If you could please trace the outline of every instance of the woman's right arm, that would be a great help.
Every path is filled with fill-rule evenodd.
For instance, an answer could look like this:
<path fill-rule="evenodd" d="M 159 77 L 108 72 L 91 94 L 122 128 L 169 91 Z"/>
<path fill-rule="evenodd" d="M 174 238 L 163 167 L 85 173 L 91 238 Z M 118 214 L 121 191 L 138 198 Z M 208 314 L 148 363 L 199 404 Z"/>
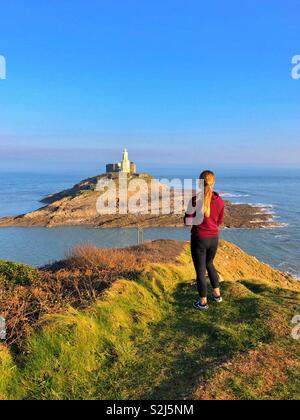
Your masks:
<path fill-rule="evenodd" d="M 184 218 L 184 222 L 185 226 L 191 227 L 193 225 L 193 221 L 196 215 L 195 204 L 196 206 L 196 198 L 194 197 L 190 200 L 187 211 L 185 214 Z"/>

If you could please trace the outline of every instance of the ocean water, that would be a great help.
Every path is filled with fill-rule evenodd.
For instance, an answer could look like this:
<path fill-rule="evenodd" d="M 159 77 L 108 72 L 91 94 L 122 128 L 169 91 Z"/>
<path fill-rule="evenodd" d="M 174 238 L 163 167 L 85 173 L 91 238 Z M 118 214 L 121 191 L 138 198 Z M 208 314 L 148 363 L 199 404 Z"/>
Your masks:
<path fill-rule="evenodd" d="M 222 230 L 222 237 L 235 243 L 247 252 L 265 262 L 284 271 L 287 271 L 300 278 L 300 170 L 289 171 L 265 171 L 250 173 L 245 171 L 230 173 L 224 171 L 219 173 L 216 189 L 221 192 L 224 198 L 237 203 L 245 203 L 258 204 L 272 213 L 277 221 L 281 224 L 280 228 L 256 230 Z M 0 228 L 0 259 L 5 259 L 27 263 L 38 266 L 63 258 L 66 252 L 71 248 L 81 243 L 93 243 L 99 246 L 110 247 L 121 247 L 137 244 L 137 233 L 135 229 L 114 229 L 104 230 L 85 227 L 65 227 L 52 229 L 38 228 Z M 0 173 L 0 216 L 16 215 L 30 211 L 41 207 L 39 200 L 44 196 L 70 187 L 90 174 L 82 173 L 60 174 Z M 167 228 L 146 229 L 145 234 L 145 240 L 164 238 L 189 240 L 189 229 Z M 171 178 L 189 178 L 195 176 L 192 172 L 182 171 L 176 174 L 154 171 L 154 175 L 160 179 L 167 176 Z"/>

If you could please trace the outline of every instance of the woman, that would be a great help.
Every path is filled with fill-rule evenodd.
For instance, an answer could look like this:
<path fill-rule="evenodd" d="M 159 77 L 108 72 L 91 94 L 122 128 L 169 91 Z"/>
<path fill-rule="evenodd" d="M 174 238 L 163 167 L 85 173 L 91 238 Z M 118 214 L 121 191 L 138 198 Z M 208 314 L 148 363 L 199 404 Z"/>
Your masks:
<path fill-rule="evenodd" d="M 219 241 L 219 226 L 223 223 L 224 215 L 224 202 L 218 193 L 214 192 L 215 180 L 215 174 L 210 171 L 204 171 L 200 176 L 200 180 L 204 180 L 204 201 L 202 211 L 203 218 L 201 224 L 194 224 L 192 230 L 191 246 L 192 256 L 197 276 L 197 285 L 199 296 L 199 300 L 195 302 L 193 306 L 199 310 L 208 310 L 206 272 L 207 271 L 213 290 L 213 301 L 220 303 L 223 301 L 220 293 L 219 278 L 218 274 L 214 266 L 214 260 L 217 253 Z M 194 214 L 186 214 L 185 221 L 187 225 L 191 225 L 191 221 L 195 218 L 197 211 L 196 197 L 193 197 L 193 207 L 196 211 Z"/>

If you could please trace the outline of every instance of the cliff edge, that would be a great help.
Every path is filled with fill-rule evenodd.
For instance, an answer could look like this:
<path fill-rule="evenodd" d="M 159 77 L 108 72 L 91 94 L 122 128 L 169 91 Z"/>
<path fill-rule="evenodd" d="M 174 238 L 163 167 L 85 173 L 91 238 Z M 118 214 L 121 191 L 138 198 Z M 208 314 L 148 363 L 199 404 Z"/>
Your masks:
<path fill-rule="evenodd" d="M 217 305 L 210 302 L 209 312 L 203 313 L 193 309 L 192 303 L 196 296 L 194 274 L 189 247 L 186 243 L 171 241 L 157 241 L 138 248 L 119 250 L 106 250 L 88 246 L 75 249 L 66 260 L 38 271 L 15 265 L 0 267 L 0 306 L 8 322 L 8 343 L 0 346 L 0 399 L 41 399 L 45 400 L 96 399 L 148 399 L 153 400 L 200 399 L 241 400 L 300 399 L 299 371 L 300 349 L 291 319 L 299 313 L 300 285 L 292 277 L 261 263 L 232 244 L 222 241 L 216 263 L 222 279 L 223 304 Z"/>

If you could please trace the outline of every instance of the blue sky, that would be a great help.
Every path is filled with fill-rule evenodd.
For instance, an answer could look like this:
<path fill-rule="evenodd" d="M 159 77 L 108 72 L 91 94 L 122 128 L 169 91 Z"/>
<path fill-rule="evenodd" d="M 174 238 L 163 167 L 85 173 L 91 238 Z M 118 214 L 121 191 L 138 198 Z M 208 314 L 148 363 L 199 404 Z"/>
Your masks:
<path fill-rule="evenodd" d="M 95 170 L 106 162 L 119 159 L 123 147 L 129 148 L 132 158 L 145 167 L 300 167 L 300 81 L 291 79 L 292 57 L 300 52 L 300 33 L 299 29 L 300 1 L 264 0 L 213 0 L 209 1 L 191 0 L 55 0 L 40 2 L 33 0 L 15 0 L 1 5 L 0 52 L 7 59 L 7 80 L 0 82 L 0 169 L 55 170 L 81 168 Z"/>

